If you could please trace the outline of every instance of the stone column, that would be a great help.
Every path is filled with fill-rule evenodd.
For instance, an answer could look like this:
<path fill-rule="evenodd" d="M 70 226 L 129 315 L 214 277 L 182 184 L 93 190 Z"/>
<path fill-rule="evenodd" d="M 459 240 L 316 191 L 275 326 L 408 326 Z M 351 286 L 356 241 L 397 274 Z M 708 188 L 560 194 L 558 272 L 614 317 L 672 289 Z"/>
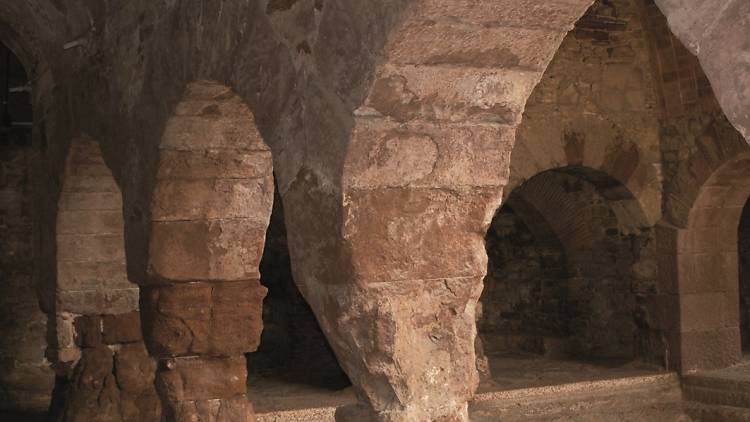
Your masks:
<path fill-rule="evenodd" d="M 254 420 L 252 407 L 246 396 L 247 373 L 244 354 L 257 348 L 262 328 L 262 302 L 267 290 L 260 284 L 258 266 L 262 253 L 273 200 L 273 183 L 271 155 L 255 127 L 252 112 L 225 86 L 211 82 L 199 81 L 189 85 L 185 97 L 167 124 L 162 141 L 160 163 L 153 200 L 148 279 L 141 293 L 145 337 L 151 354 L 159 359 L 156 383 L 167 421 L 182 422 L 194 421 L 245 422 Z"/>

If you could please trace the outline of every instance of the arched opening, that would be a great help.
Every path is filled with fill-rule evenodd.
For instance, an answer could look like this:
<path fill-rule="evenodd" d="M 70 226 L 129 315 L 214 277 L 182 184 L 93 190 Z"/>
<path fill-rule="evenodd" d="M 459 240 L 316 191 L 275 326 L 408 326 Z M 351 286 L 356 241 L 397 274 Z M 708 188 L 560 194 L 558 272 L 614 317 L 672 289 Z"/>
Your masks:
<path fill-rule="evenodd" d="M 741 309 L 741 304 L 747 304 L 747 268 L 744 264 L 747 260 L 746 238 L 748 227 L 746 205 L 750 196 L 750 155 L 746 152 L 736 155 L 717 168 L 699 189 L 690 210 L 685 229 L 679 231 L 677 242 L 678 287 L 680 303 L 679 321 L 680 337 L 680 360 L 682 371 L 728 367 L 741 360 L 743 344 L 747 345 L 747 308 Z"/>
<path fill-rule="evenodd" d="M 256 412 L 263 413 L 321 406 L 337 406 L 348 402 L 352 395 L 348 387 L 352 384 L 341 368 L 320 327 L 311 309 L 295 284 L 287 241 L 287 234 L 281 197 L 276 190 L 263 256 L 260 263 L 261 282 L 268 290 L 263 305 L 263 331 L 258 351 L 247 354 L 249 377 L 249 395 L 254 404 Z"/>
<path fill-rule="evenodd" d="M 54 381 L 54 376 L 45 358 L 47 319 L 40 309 L 34 281 L 33 215 L 35 186 L 32 180 L 32 170 L 35 153 L 32 144 L 32 124 L 33 118 L 30 82 L 20 61 L 8 47 L 0 43 L 0 95 L 2 99 L 0 127 L 0 234 L 0 380 L 0 419 L 14 417 L 1 412 L 13 410 L 24 413 L 17 415 L 19 419 L 32 420 L 45 411 L 49 403 Z"/>
<path fill-rule="evenodd" d="M 488 272 L 481 300 L 482 312 L 478 322 L 478 330 L 490 368 L 489 384 L 504 388 L 520 388 L 640 374 L 655 369 L 648 362 L 661 361 L 647 346 L 655 331 L 648 323 L 649 301 L 657 275 L 654 267 L 656 247 L 653 233 L 639 205 L 630 192 L 619 182 L 602 172 L 578 166 L 569 166 L 543 172 L 531 178 L 513 191 L 495 216 L 487 236 Z"/>

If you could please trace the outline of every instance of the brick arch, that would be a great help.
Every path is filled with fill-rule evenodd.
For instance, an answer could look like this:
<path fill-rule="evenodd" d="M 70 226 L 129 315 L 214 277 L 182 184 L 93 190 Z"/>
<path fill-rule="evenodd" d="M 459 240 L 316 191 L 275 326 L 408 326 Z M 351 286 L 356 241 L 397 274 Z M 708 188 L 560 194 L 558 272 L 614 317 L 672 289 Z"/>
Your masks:
<path fill-rule="evenodd" d="M 183 98 L 168 121 L 160 145 L 160 158 L 155 189 L 152 197 L 148 276 L 141 291 L 145 337 L 151 354 L 161 361 L 156 384 L 165 408 L 167 420 L 222 417 L 239 421 L 252 421 L 252 408 L 246 397 L 247 373 L 244 354 L 257 348 L 262 328 L 261 309 L 266 290 L 260 283 L 258 266 L 261 258 L 273 200 L 273 182 L 271 153 L 255 126 L 253 113 L 235 93 L 220 83 L 199 80 L 188 84 Z"/>
<path fill-rule="evenodd" d="M 539 213 L 552 224 L 552 229 L 561 242 L 571 248 L 586 246 L 595 236 L 592 227 L 586 224 L 581 218 L 581 208 L 564 200 L 565 192 L 548 179 L 554 178 L 557 173 L 572 176 L 592 185 L 598 194 L 603 198 L 627 233 L 635 233 L 642 229 L 649 227 L 651 223 L 642 206 L 628 188 L 613 177 L 599 170 L 578 166 L 565 166 L 542 172 L 530 178 L 510 193 L 509 199 L 515 195 L 534 205 L 535 209 Z"/>
<path fill-rule="evenodd" d="M 750 196 L 750 151 L 746 150 L 728 158 L 710 174 L 703 183 L 697 185 L 690 207 L 685 226 L 674 228 L 677 273 L 675 291 L 679 300 L 679 308 L 676 315 L 678 363 L 682 371 L 730 366 L 741 359 L 739 302 L 738 230 L 743 208 Z"/>
<path fill-rule="evenodd" d="M 519 193 L 515 195 L 510 195 L 504 202 L 503 207 L 510 207 L 520 218 L 532 233 L 536 240 L 548 245 L 562 249 L 562 245 L 558 235 L 541 212 L 537 210 L 536 206 Z"/>
<path fill-rule="evenodd" d="M 649 219 L 632 193 L 614 178 L 600 171 L 578 166 L 569 166 L 543 172 L 532 177 L 509 194 L 507 204 L 524 203 L 545 221 L 564 252 L 570 285 L 590 289 L 593 296 L 578 288 L 569 291 L 583 307 L 574 316 L 588 328 L 573 334 L 569 351 L 582 356 L 601 357 L 636 358 L 664 364 L 664 352 L 658 324 L 650 316 L 659 310 L 653 303 L 654 293 L 647 288 L 656 282 L 656 244 Z M 618 308 L 618 317 L 610 321 L 595 318 L 585 310 L 593 299 L 611 301 L 610 308 Z M 601 267 L 601 263 L 612 259 L 604 251 L 616 246 L 618 269 Z M 628 326 L 634 335 L 609 338 L 603 333 L 624 331 Z M 607 290 L 597 290 L 600 280 L 611 279 L 614 294 Z M 596 200 L 608 216 L 594 213 L 592 200 Z M 622 330 L 608 330 L 608 324 L 616 324 Z M 575 194 L 578 190 L 585 195 L 585 203 Z M 595 225 L 592 220 L 606 225 Z"/>
<path fill-rule="evenodd" d="M 659 198 L 660 185 L 654 182 L 658 176 L 658 167 L 646 159 L 636 143 L 623 139 L 620 131 L 613 123 L 603 122 L 597 127 L 576 129 L 576 122 L 569 122 L 570 127 L 559 141 L 552 140 L 529 131 L 532 125 L 522 125 L 511 155 L 509 180 L 504 193 L 505 198 L 516 188 L 537 175 L 546 171 L 565 167 L 585 169 L 600 185 L 609 184 L 616 186 L 627 196 L 636 201 L 637 206 L 628 207 L 643 217 L 650 225 L 658 221 L 661 215 L 660 201 L 651 198 Z M 585 137 L 593 134 L 597 135 L 596 143 Z M 618 192 L 602 193 L 606 196 L 621 196 Z"/>

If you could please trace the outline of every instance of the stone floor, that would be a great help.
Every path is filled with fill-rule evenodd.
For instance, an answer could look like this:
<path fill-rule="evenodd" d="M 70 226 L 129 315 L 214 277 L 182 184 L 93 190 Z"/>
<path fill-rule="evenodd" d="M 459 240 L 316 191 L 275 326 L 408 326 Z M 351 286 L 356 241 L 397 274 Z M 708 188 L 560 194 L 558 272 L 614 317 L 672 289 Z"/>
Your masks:
<path fill-rule="evenodd" d="M 545 419 L 564 420 L 567 415 L 578 421 L 583 408 L 595 420 L 614 420 L 608 418 L 596 419 L 612 409 L 618 408 L 622 420 L 652 420 L 656 421 L 687 420 L 680 403 L 679 381 L 676 375 L 667 373 L 645 365 L 614 361 L 590 362 L 555 360 L 526 355 L 512 355 L 502 354 L 488 357 L 494 378 L 481 384 L 476 398 L 470 407 L 471 422 Z M 352 387 L 336 390 L 312 383 L 292 383 L 266 377 L 252 380 L 249 393 L 255 404 L 259 422 L 290 422 L 295 421 L 332 422 L 336 407 L 356 403 Z M 645 405 L 634 410 L 634 402 Z"/>
<path fill-rule="evenodd" d="M 471 422 L 520 421 L 581 421 L 588 422 L 631 421 L 646 422 L 737 421 L 750 422 L 750 355 L 741 364 L 727 369 L 695 373 L 685 376 L 681 392 L 679 379 L 676 374 L 664 372 L 643 364 L 612 361 L 589 362 L 549 359 L 532 356 L 506 355 L 489 356 L 494 379 L 481 384 L 476 398 L 470 405 Z M 250 380 L 249 395 L 255 406 L 259 422 L 332 422 L 336 408 L 357 402 L 351 387 L 341 388 L 341 381 L 318 376 L 297 376 L 273 377 L 269 376 L 257 377 Z M 0 422 L 43 422 L 44 414 L 0 413 Z"/>

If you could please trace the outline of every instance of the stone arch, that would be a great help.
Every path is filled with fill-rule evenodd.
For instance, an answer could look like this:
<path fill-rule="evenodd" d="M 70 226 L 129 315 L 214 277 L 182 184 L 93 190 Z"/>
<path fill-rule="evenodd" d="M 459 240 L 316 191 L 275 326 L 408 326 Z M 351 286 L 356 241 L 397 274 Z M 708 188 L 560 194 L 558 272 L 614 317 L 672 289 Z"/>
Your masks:
<path fill-rule="evenodd" d="M 629 359 L 637 358 L 664 364 L 664 353 L 660 340 L 659 327 L 650 321 L 652 294 L 649 289 L 656 281 L 656 244 L 649 220 L 635 197 L 615 179 L 600 171 L 577 166 L 568 166 L 540 173 L 519 186 L 508 197 L 507 204 L 525 204 L 547 224 L 563 251 L 566 274 L 557 274 L 565 288 L 550 291 L 564 294 L 564 298 L 550 297 L 549 301 L 562 300 L 565 304 L 559 311 L 559 318 L 570 318 L 561 334 L 567 335 L 563 344 L 554 339 L 550 346 L 556 349 L 553 354 L 568 353 L 581 357 Z M 605 312 L 597 317 L 595 312 Z M 538 340 L 538 347 L 545 348 Z M 614 330 L 610 325 L 620 327 Z"/>
<path fill-rule="evenodd" d="M 406 4 L 388 32 L 361 101 L 356 101 L 351 110 L 353 120 L 344 154 L 340 198 L 340 218 L 342 275 L 328 282 L 311 277 L 304 283 L 309 300 L 363 400 L 358 409 L 341 410 L 342 418 L 352 412 L 369 413 L 382 420 L 415 419 L 468 419 L 466 404 L 477 386 L 474 349 L 475 311 L 487 262 L 483 239 L 507 180 L 507 160 L 526 101 L 563 38 L 592 1 L 525 3 L 507 1 L 456 2 L 424 0 Z M 442 316 L 435 324 L 419 325 L 435 315 Z M 420 374 L 439 374 L 426 383 Z M 408 309 L 418 309 L 419 316 L 406 315 Z M 376 341 L 371 338 L 373 331 L 383 336 Z"/>
<path fill-rule="evenodd" d="M 748 151 L 748 146 L 728 124 L 722 120 L 717 123 L 697 119 L 691 123 L 696 127 L 695 146 L 688 157 L 681 162 L 673 177 L 668 180 L 664 187 L 664 219 L 666 224 L 681 228 L 688 227 L 690 213 L 701 192 L 703 187 L 721 166 Z"/>
<path fill-rule="evenodd" d="M 739 299 L 738 228 L 743 209 L 750 195 L 750 173 L 750 153 L 746 148 L 742 153 L 727 156 L 723 163 L 706 168 L 709 174 L 705 181 L 689 191 L 689 198 L 694 195 L 695 199 L 687 203 L 690 207 L 688 215 L 674 231 L 677 275 L 675 289 L 679 299 L 679 309 L 676 315 L 678 335 L 678 361 L 682 371 L 730 366 L 741 358 Z"/>
<path fill-rule="evenodd" d="M 271 153 L 255 127 L 253 113 L 235 93 L 220 83 L 199 80 L 188 84 L 184 95 L 166 125 L 160 146 L 160 160 L 151 207 L 151 227 L 148 274 L 141 291 L 145 336 L 151 355 L 161 360 L 156 382 L 167 420 L 178 421 L 218 417 L 241 421 L 253 420 L 252 407 L 246 397 L 247 372 L 244 354 L 257 348 L 262 328 L 261 309 L 266 290 L 260 283 L 258 269 L 270 216 L 274 192 Z"/>

